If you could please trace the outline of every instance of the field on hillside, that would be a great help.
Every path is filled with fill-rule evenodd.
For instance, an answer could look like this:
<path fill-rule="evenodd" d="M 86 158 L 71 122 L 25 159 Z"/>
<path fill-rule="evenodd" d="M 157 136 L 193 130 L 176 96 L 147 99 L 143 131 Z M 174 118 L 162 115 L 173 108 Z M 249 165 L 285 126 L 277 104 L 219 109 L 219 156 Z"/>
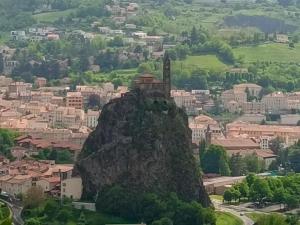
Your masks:
<path fill-rule="evenodd" d="M 68 9 L 70 10 L 59 11 L 53 12 L 49 12 L 37 14 L 33 16 L 38 22 L 50 22 L 50 23 L 55 21 L 56 20 L 61 17 L 67 16 L 75 10 L 71 9 Z"/>
<path fill-rule="evenodd" d="M 177 61 L 174 63 L 174 67 L 178 69 L 194 69 L 198 68 L 211 70 L 218 71 L 223 71 L 227 69 L 228 67 L 227 65 L 222 62 L 214 55 L 202 55 L 198 56 L 188 56 L 185 60 L 181 61 Z"/>
<path fill-rule="evenodd" d="M 245 61 L 246 63 L 258 61 L 263 61 L 282 62 L 286 63 L 291 62 L 300 63 L 300 44 L 296 44 L 295 48 L 291 48 L 286 44 L 281 44 L 274 43 L 270 44 L 267 44 L 255 46 L 247 47 L 243 47 L 235 48 L 233 53 L 237 56 L 244 56 Z"/>

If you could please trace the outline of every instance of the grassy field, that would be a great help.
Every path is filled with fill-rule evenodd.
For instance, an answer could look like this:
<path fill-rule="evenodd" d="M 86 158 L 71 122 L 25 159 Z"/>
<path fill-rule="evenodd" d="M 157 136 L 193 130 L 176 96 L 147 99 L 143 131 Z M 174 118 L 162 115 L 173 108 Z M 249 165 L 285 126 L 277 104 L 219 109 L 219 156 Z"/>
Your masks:
<path fill-rule="evenodd" d="M 246 216 L 253 220 L 255 222 L 264 214 L 256 213 L 246 213 Z"/>
<path fill-rule="evenodd" d="M 243 221 L 239 218 L 229 213 L 225 212 L 216 212 L 217 222 L 216 220 L 216 225 L 243 225 Z"/>
<path fill-rule="evenodd" d="M 228 67 L 227 65 L 222 62 L 214 55 L 201 55 L 199 56 L 188 56 L 185 60 L 181 61 L 176 61 L 176 62 L 174 66 L 178 68 L 185 68 L 189 69 L 198 68 L 212 70 L 219 71 L 223 71 L 227 69 Z"/>
<path fill-rule="evenodd" d="M 213 199 L 221 201 L 223 201 L 223 196 L 219 195 L 210 195 L 210 198 Z"/>
<path fill-rule="evenodd" d="M 246 63 L 258 61 L 264 61 L 283 62 L 287 63 L 289 62 L 293 62 L 300 63 L 300 44 L 298 44 L 293 48 L 289 48 L 287 44 L 281 44 L 273 43 L 271 44 L 267 44 L 250 47 L 245 47 L 235 48 L 233 53 L 237 56 L 243 56 L 245 57 L 245 61 Z"/>
<path fill-rule="evenodd" d="M 62 11 L 50 12 L 42 13 L 34 15 L 34 18 L 39 22 L 53 22 L 59 18 L 62 17 L 67 16 L 74 11 L 73 9 L 69 9 L 67 10 Z"/>
<path fill-rule="evenodd" d="M 122 70 L 116 70 L 110 73 L 98 73 L 93 75 L 92 79 L 95 84 L 99 83 L 108 82 L 113 82 L 117 80 L 121 81 L 123 84 L 124 85 L 128 85 L 130 86 L 132 79 L 138 74 L 137 69 L 124 69 Z"/>

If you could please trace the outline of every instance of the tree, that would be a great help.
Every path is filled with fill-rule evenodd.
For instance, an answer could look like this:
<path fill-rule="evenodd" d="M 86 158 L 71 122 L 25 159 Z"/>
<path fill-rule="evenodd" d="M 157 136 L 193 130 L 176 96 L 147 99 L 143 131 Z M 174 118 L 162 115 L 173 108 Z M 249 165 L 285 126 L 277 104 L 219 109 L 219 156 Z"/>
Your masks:
<path fill-rule="evenodd" d="M 122 47 L 124 45 L 123 38 L 120 36 L 116 36 L 113 38 L 114 39 L 109 42 L 109 46 L 114 47 Z"/>
<path fill-rule="evenodd" d="M 179 60 L 184 60 L 187 56 L 189 52 L 189 47 L 186 45 L 178 45 L 176 47 L 175 46 L 176 54 Z"/>
<path fill-rule="evenodd" d="M 171 60 L 175 61 L 177 58 L 177 54 L 175 49 L 171 49 L 167 50 L 167 52 Z"/>
<path fill-rule="evenodd" d="M 194 25 L 191 32 L 190 39 L 191 45 L 197 45 L 199 42 L 199 38 L 197 29 L 196 29 Z"/>
<path fill-rule="evenodd" d="M 251 187 L 254 182 L 257 178 L 255 174 L 253 173 L 249 173 L 246 177 L 246 181 L 249 187 Z"/>
<path fill-rule="evenodd" d="M 36 218 L 31 218 L 27 220 L 26 220 L 24 224 L 25 225 L 42 225 L 42 223 Z"/>
<path fill-rule="evenodd" d="M 166 211 L 166 206 L 160 200 L 156 194 L 149 193 L 145 193 L 142 197 L 140 203 L 139 202 L 139 206 L 141 213 L 141 217 L 147 224 L 150 223 L 151 223 L 151 221 L 159 219 L 164 211 Z"/>
<path fill-rule="evenodd" d="M 285 220 L 284 216 L 283 216 L 279 214 L 269 214 L 267 215 L 263 214 L 263 215 L 259 217 L 256 223 L 258 225 L 288 225 Z"/>
<path fill-rule="evenodd" d="M 230 175 L 230 171 L 228 162 L 228 158 L 225 149 L 221 146 L 214 145 L 210 145 L 208 149 L 206 151 L 201 160 L 201 164 L 204 172 L 207 173 L 215 173 L 224 175 Z"/>
<path fill-rule="evenodd" d="M 69 208 L 62 208 L 58 213 L 56 219 L 57 217 L 57 220 L 63 223 L 64 224 L 65 224 L 69 221 L 72 216 L 71 211 Z"/>
<path fill-rule="evenodd" d="M 88 103 L 88 107 L 93 109 L 97 108 L 95 109 L 99 109 L 101 107 L 101 103 L 100 96 L 96 94 L 93 94 L 89 96 Z"/>
<path fill-rule="evenodd" d="M 233 199 L 232 190 L 230 189 L 228 189 L 224 191 L 223 198 L 225 202 L 231 203 L 232 199 Z"/>
<path fill-rule="evenodd" d="M 155 220 L 154 223 L 153 221 L 151 225 L 173 225 L 173 221 L 170 219 L 166 217 L 164 217 L 158 220 Z"/>
<path fill-rule="evenodd" d="M 295 48 L 295 46 L 294 42 L 290 42 L 289 45 L 290 48 Z"/>
<path fill-rule="evenodd" d="M 77 225 L 87 225 L 86 217 L 85 216 L 84 212 L 81 212 L 80 216 L 78 220 Z"/>
<path fill-rule="evenodd" d="M 57 214 L 59 207 L 57 203 L 53 200 L 48 200 L 44 208 L 44 211 L 47 216 L 47 217 L 52 218 Z"/>
<path fill-rule="evenodd" d="M 243 156 L 239 154 L 233 154 L 230 159 L 229 162 L 230 167 L 232 174 L 232 176 L 239 176 L 244 175 L 247 171 L 246 165 L 244 159 L 243 161 Z"/>
<path fill-rule="evenodd" d="M 278 137 L 274 138 L 276 139 L 272 139 L 269 143 L 269 145 L 270 149 L 274 152 L 274 154 L 278 155 L 279 153 L 283 148 L 283 146 L 284 142 L 282 138 Z"/>
<path fill-rule="evenodd" d="M 287 208 L 291 210 L 291 209 L 298 208 L 299 206 L 299 199 L 297 198 L 298 197 L 290 194 L 286 194 L 288 195 L 285 198 L 285 203 L 287 206 Z"/>
<path fill-rule="evenodd" d="M 201 161 L 204 156 L 206 149 L 206 141 L 205 140 L 201 140 L 199 144 L 199 153 L 200 163 Z"/>
<path fill-rule="evenodd" d="M 248 155 L 244 157 L 245 162 L 247 169 L 248 172 L 259 173 L 263 168 L 264 170 L 263 166 L 262 161 L 260 161 L 256 155 L 252 154 L 253 155 Z"/>
<path fill-rule="evenodd" d="M 101 50 L 106 48 L 106 43 L 104 39 L 102 37 L 99 36 L 95 37 L 93 40 L 92 38 L 91 45 L 93 48 L 93 49 L 97 50 Z"/>
<path fill-rule="evenodd" d="M 247 183 L 248 182 L 243 181 L 242 183 L 237 184 L 236 188 L 239 190 L 240 196 L 240 197 L 244 198 L 248 198 L 249 196 L 249 190 L 250 192 L 249 187 Z"/>
<path fill-rule="evenodd" d="M 227 158 L 225 158 L 221 157 L 219 160 L 219 171 L 220 175 L 225 176 L 230 176 L 231 173 Z"/>
<path fill-rule="evenodd" d="M 250 189 L 249 197 L 254 201 L 260 202 L 259 203 L 260 205 L 264 203 L 264 201 L 271 198 L 272 197 L 272 193 L 270 189 L 267 181 L 262 179 L 256 179 Z"/>
<path fill-rule="evenodd" d="M 288 158 L 289 161 L 292 169 L 296 172 L 300 172 L 300 148 L 296 145 L 297 146 L 293 146 L 287 151 L 289 151 Z"/>
<path fill-rule="evenodd" d="M 44 201 L 45 198 L 43 189 L 39 186 L 32 186 L 32 187 L 28 189 L 24 197 L 23 202 L 25 208 L 36 208 L 41 205 Z"/>
<path fill-rule="evenodd" d="M 286 198 L 286 194 L 287 194 L 283 187 L 281 188 L 277 188 L 277 189 L 273 191 L 273 202 L 279 203 L 280 205 L 284 203 L 285 203 Z"/>
<path fill-rule="evenodd" d="M 187 203 L 183 203 L 178 206 L 174 216 L 173 219 L 174 224 L 179 224 L 177 225 L 184 224 L 192 224 L 196 225 L 211 224 L 215 224 L 215 217 L 207 212 L 207 215 L 203 214 L 203 210 L 202 206 L 198 203 L 197 202 L 193 202 L 189 204 Z"/>

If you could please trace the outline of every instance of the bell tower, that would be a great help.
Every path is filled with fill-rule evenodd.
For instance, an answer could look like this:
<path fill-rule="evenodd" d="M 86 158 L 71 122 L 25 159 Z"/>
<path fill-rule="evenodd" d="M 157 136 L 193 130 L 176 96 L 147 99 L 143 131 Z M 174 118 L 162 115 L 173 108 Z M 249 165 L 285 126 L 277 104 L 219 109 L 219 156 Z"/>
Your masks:
<path fill-rule="evenodd" d="M 171 86 L 171 74 L 170 59 L 168 53 L 165 53 L 163 63 L 163 77 L 164 93 L 166 98 L 170 98 Z"/>

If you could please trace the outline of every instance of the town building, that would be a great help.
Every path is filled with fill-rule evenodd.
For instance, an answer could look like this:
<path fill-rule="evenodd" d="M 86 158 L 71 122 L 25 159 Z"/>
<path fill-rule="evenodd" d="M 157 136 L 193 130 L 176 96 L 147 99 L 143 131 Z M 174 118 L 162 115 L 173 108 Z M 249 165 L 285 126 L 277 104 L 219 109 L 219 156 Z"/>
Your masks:
<path fill-rule="evenodd" d="M 0 76 L 0 87 L 7 87 L 8 86 L 13 82 L 12 78 L 4 76 Z"/>
<path fill-rule="evenodd" d="M 47 82 L 47 79 L 42 77 L 37 77 L 34 82 L 35 82 L 35 86 L 38 87 L 42 87 L 46 86 Z"/>
<path fill-rule="evenodd" d="M 260 124 L 262 121 L 266 121 L 266 116 L 263 114 L 257 114 L 251 113 L 253 114 L 244 114 L 237 118 L 236 121 L 240 121 L 244 122 L 255 123 Z"/>
<path fill-rule="evenodd" d="M 247 101 L 247 95 L 245 91 L 230 89 L 231 90 L 227 90 L 223 92 L 222 91 L 221 98 L 222 102 L 225 108 L 227 108 L 228 107 L 230 102 L 233 101 L 238 102 L 236 103 L 240 104 Z"/>
<path fill-rule="evenodd" d="M 86 114 L 85 115 L 85 126 L 86 126 L 90 128 L 96 128 L 97 124 L 98 124 L 98 120 L 100 113 L 100 111 L 98 111 L 88 110 Z"/>
<path fill-rule="evenodd" d="M 195 104 L 196 100 L 195 96 L 194 96 L 189 92 L 187 92 L 183 90 L 171 90 L 171 96 L 174 100 L 175 102 L 178 107 L 187 109 L 193 107 Z"/>
<path fill-rule="evenodd" d="M 256 84 L 250 83 L 244 83 L 242 84 L 238 84 L 233 86 L 234 93 L 235 92 L 245 92 L 249 94 L 250 96 L 259 97 L 260 93 L 261 93 L 262 87 Z"/>
<path fill-rule="evenodd" d="M 66 107 L 73 107 L 77 109 L 83 109 L 83 97 L 81 93 L 82 92 L 68 92 L 66 98 Z"/>
<path fill-rule="evenodd" d="M 243 113 L 248 114 L 265 114 L 265 104 L 261 102 L 255 101 L 251 101 L 253 102 L 245 102 L 241 103 L 241 109 Z"/>
<path fill-rule="evenodd" d="M 275 42 L 279 43 L 283 43 L 284 44 L 289 43 L 289 40 L 288 35 L 284 34 L 276 34 L 276 37 Z"/>
<path fill-rule="evenodd" d="M 8 97 L 12 99 L 18 99 L 22 100 L 29 101 L 31 97 L 31 94 L 32 84 L 28 83 L 20 82 L 15 82 L 8 85 Z"/>
<path fill-rule="evenodd" d="M 280 115 L 280 123 L 283 125 L 300 125 L 300 114 L 287 114 L 283 115 Z"/>
<path fill-rule="evenodd" d="M 61 193 L 62 197 L 66 197 L 71 199 L 78 200 L 81 198 L 83 186 L 82 185 L 82 179 L 79 177 L 70 177 L 72 178 L 65 179 L 61 181 Z"/>
<path fill-rule="evenodd" d="M 227 136 L 232 136 L 247 135 L 250 137 L 258 138 L 259 139 L 263 136 L 267 136 L 273 138 L 279 137 L 283 139 L 285 142 L 287 146 L 293 145 L 295 143 L 300 139 L 300 127 L 296 126 L 289 126 L 267 125 L 263 125 L 253 124 L 242 122 L 234 122 L 226 125 L 226 130 Z"/>
<path fill-rule="evenodd" d="M 280 92 L 276 92 L 263 96 L 262 101 L 262 102 L 265 106 L 267 114 L 268 113 L 279 113 L 288 109 L 288 99 L 286 95 L 284 93 Z"/>

